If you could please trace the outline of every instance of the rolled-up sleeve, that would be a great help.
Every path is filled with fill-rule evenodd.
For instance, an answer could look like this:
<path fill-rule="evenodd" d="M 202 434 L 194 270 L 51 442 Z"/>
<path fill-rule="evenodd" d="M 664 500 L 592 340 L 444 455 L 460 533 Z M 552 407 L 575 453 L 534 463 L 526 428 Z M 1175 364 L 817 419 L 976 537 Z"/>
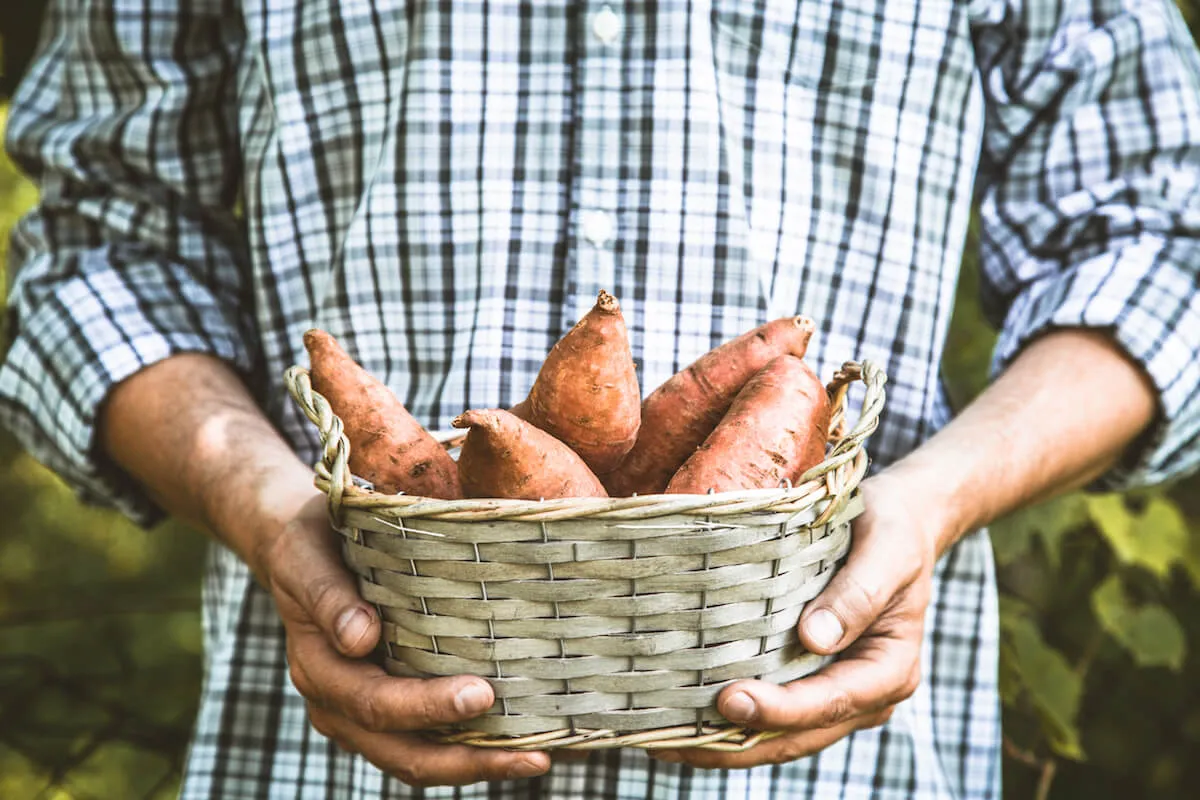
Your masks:
<path fill-rule="evenodd" d="M 1105 330 L 1145 372 L 1159 392 L 1159 416 L 1153 428 L 1099 484 L 1105 488 L 1126 488 L 1160 482 L 1193 470 L 1200 464 L 1200 57 L 1176 8 L 1166 0 L 1096 0 L 1090 3 L 1031 4 L 999 1 L 977 5 L 974 33 L 987 107 L 987 124 L 981 171 L 981 265 L 985 310 L 1001 330 L 992 369 L 1000 373 L 1030 341 L 1052 329 L 1081 327 Z M 1063 364 L 1063 381 L 1082 365 Z"/>
<path fill-rule="evenodd" d="M 118 507 L 142 523 L 159 514 L 148 498 L 96 453 L 96 415 L 113 386 L 143 368 L 180 351 L 205 353 L 223 359 L 245 375 L 254 372 L 256 360 L 244 238 L 234 210 L 239 182 L 234 76 L 243 38 L 229 0 L 201 0 L 166 4 L 145 2 L 52 3 L 40 52 L 14 98 L 5 143 L 16 163 L 36 181 L 40 202 L 14 229 L 10 253 L 11 279 L 6 322 L 10 345 L 0 370 L 0 420 L 32 454 L 63 477 L 87 502 Z"/>

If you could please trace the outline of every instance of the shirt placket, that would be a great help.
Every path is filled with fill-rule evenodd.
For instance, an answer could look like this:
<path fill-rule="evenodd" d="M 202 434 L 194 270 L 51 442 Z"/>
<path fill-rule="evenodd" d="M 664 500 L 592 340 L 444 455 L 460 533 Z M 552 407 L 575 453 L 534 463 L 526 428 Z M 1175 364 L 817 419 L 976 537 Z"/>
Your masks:
<path fill-rule="evenodd" d="M 569 272 L 564 312 L 567 324 L 578 319 L 592 307 L 600 289 L 614 290 L 616 279 L 616 242 L 621 233 L 620 198 L 622 62 L 625 18 L 623 6 L 612 2 L 587 2 L 578 5 L 576 24 L 579 32 L 575 107 L 575 185 L 571 194 L 572 242 L 576 255 Z"/>

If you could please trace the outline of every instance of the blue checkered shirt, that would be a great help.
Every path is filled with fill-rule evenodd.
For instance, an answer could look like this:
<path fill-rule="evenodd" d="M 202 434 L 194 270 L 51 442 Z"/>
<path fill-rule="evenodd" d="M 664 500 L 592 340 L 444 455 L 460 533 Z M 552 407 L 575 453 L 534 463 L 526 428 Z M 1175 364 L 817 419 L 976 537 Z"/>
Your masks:
<path fill-rule="evenodd" d="M 319 0 L 57 0 L 39 56 L 16 96 L 7 133 L 9 151 L 39 182 L 42 202 L 15 230 L 9 318 L 13 342 L 0 374 L 0 421 L 90 500 L 117 505 L 144 522 L 157 513 L 147 498 L 94 456 L 95 412 L 114 383 L 173 352 L 200 351 L 226 360 L 258 387 L 264 410 L 309 462 L 316 456 L 314 431 L 284 396 L 281 370 L 303 359 L 300 334 L 314 324 L 334 333 L 426 423 L 442 429 L 464 407 L 507 406 L 524 396 L 549 346 L 608 288 L 622 300 L 643 385 L 651 388 L 708 348 L 768 319 L 803 311 L 819 322 L 809 361 L 826 377 L 845 359 L 875 359 L 891 377 L 888 407 L 870 447 L 878 467 L 914 449 L 950 417 L 939 369 L 973 202 L 978 202 L 986 308 L 1002 333 L 994 360 L 999 370 L 1032 338 L 1059 325 L 1107 329 L 1158 386 L 1162 414 L 1151 435 L 1107 481 L 1117 487 L 1159 480 L 1192 468 L 1200 457 L 1200 59 L 1176 9 L 1165 0 L 1038 2 L 1011 0 Z M 315 733 L 286 672 L 283 637 L 269 598 L 229 552 L 213 546 L 205 584 L 206 677 L 182 792 L 185 798 L 965 798 L 998 798 L 1000 787 L 997 598 L 988 538 L 981 532 L 966 538 L 940 562 L 929 612 L 920 688 L 883 727 L 857 733 L 809 759 L 746 771 L 708 772 L 649 761 L 640 751 L 606 752 L 532 780 L 416 793 Z"/>

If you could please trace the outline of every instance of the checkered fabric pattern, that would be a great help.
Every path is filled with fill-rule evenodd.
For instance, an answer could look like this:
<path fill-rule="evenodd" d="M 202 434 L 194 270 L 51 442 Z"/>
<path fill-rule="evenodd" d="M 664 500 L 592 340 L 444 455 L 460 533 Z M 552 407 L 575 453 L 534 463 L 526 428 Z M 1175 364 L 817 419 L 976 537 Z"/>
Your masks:
<path fill-rule="evenodd" d="M 652 387 L 710 347 L 770 318 L 803 311 L 820 324 L 809 358 L 823 376 L 847 359 L 876 359 L 890 375 L 888 411 L 870 445 L 878 467 L 906 454 L 949 419 L 939 367 L 973 199 L 981 201 L 986 302 L 1001 332 L 997 370 L 1043 330 L 1080 325 L 1109 330 L 1159 387 L 1162 415 L 1151 436 L 1108 482 L 1140 484 L 1183 472 L 1200 461 L 1200 59 L 1176 10 L 1165 0 L 1024 1 L 1012 0 L 330 0 L 57 0 L 41 50 L 13 105 L 6 144 L 42 187 L 41 204 L 15 231 L 9 319 L 13 342 L 0 374 L 0 421 L 90 500 L 117 505 L 144 522 L 157 514 L 150 501 L 93 455 L 95 411 L 112 384 L 173 352 L 202 351 L 227 360 L 254 383 L 266 411 L 308 461 L 315 456 L 315 434 L 286 398 L 279 375 L 304 358 L 300 334 L 314 324 L 333 332 L 427 424 L 442 428 L 464 406 L 507 406 L 524 395 L 545 353 L 606 287 L 622 299 L 643 387 Z M 283 640 L 269 600 L 229 552 L 213 547 L 205 585 L 206 681 L 183 789 L 184 798 L 999 798 L 996 589 L 986 534 L 969 536 L 938 565 L 920 687 L 884 727 L 855 734 L 810 759 L 727 774 L 651 762 L 639 752 L 604 752 L 531 781 L 414 792 L 314 733 L 286 673 Z"/>

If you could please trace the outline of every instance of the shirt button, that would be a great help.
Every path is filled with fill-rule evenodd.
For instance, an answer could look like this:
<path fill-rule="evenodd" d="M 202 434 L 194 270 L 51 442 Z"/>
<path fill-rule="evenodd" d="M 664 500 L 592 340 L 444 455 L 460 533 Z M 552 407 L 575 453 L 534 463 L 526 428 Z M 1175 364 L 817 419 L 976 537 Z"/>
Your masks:
<path fill-rule="evenodd" d="M 621 30 L 621 20 L 611 7 L 606 5 L 594 15 L 592 22 L 592 29 L 595 36 L 603 43 L 610 44 L 615 41 Z"/>
<path fill-rule="evenodd" d="M 583 235 L 591 244 L 597 247 L 603 247 L 612 239 L 614 232 L 614 223 L 612 218 L 609 214 L 598 210 L 592 210 L 582 213 L 580 222 Z"/>

